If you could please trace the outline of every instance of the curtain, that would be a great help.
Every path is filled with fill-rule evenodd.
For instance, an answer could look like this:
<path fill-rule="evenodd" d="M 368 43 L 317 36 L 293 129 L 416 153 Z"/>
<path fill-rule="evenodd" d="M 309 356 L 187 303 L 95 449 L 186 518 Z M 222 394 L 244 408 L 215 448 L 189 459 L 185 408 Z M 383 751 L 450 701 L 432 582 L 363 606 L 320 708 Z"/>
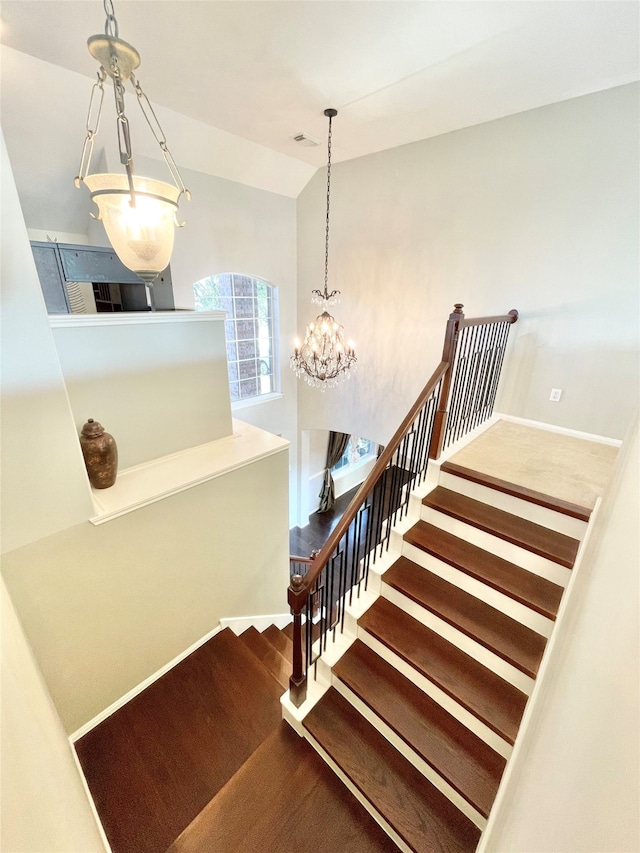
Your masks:
<path fill-rule="evenodd" d="M 340 459 L 344 453 L 350 438 L 350 435 L 338 432 L 331 431 L 329 437 L 323 486 L 319 495 L 320 499 L 320 505 L 317 511 L 320 513 L 325 512 L 332 508 L 335 502 L 334 483 L 331 473 L 331 469 Z"/>

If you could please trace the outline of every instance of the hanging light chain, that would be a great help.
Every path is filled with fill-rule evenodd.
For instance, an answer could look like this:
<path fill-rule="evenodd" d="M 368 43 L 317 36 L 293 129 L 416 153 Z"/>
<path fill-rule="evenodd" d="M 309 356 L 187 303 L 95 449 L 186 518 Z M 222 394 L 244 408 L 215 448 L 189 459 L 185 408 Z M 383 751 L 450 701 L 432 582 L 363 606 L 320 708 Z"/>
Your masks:
<path fill-rule="evenodd" d="M 340 294 L 340 290 L 335 290 L 329 293 L 328 288 L 328 265 L 329 243 L 330 217 L 330 195 L 331 173 L 332 133 L 332 119 L 338 112 L 332 109 L 326 109 L 325 114 L 329 119 L 329 123 L 327 153 L 327 178 L 326 209 L 325 252 L 324 291 L 312 290 L 312 301 L 322 305 L 326 308 L 327 306 L 335 303 Z"/>
<path fill-rule="evenodd" d="M 328 152 L 326 210 L 326 223 L 325 246 L 325 261 L 324 284 L 324 298 L 328 300 L 328 263 L 329 241 L 330 215 L 330 193 L 331 171 L 331 156 L 332 134 L 332 117 L 330 114 L 329 119 L 328 142 L 327 148 Z"/>
<path fill-rule="evenodd" d="M 131 197 L 130 202 L 130 207 L 136 207 L 135 189 L 133 179 L 133 160 L 129 124 L 125 111 L 124 99 L 125 91 L 120 72 L 117 56 L 113 55 L 111 59 L 111 74 L 113 81 L 117 118 L 117 125 L 120 161 L 125 167 Z"/>
<path fill-rule="evenodd" d="M 104 96 L 104 84 L 106 77 L 106 73 L 102 67 L 97 74 L 97 81 L 92 87 L 89 104 L 86 123 L 86 129 L 87 133 L 83 145 L 78 173 L 74 181 L 77 188 L 84 179 L 89 169 L 93 151 L 94 139 L 99 129 L 101 115 Z"/>
<path fill-rule="evenodd" d="M 112 0 L 103 0 L 103 6 L 106 14 L 105 29 L 105 35 L 114 38 L 118 38 L 119 30 L 117 21 L 115 16 L 115 12 Z"/>
<path fill-rule="evenodd" d="M 139 82 L 132 72 L 130 76 L 136 93 L 141 110 L 162 152 L 166 164 L 179 189 L 190 199 L 191 195 L 185 186 L 176 163 L 172 155 L 167 146 L 166 137 L 155 112 L 146 94 L 143 90 Z"/>

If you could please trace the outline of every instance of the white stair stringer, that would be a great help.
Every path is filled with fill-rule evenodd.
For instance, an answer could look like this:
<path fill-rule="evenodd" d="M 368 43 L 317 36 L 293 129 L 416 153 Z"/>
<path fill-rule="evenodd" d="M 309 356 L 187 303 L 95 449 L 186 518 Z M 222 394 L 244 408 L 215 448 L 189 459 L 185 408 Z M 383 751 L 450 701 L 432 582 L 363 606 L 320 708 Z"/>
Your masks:
<path fill-rule="evenodd" d="M 601 498 L 598 497 L 585 534 L 578 550 L 570 582 L 560 604 L 557 616 L 555 629 L 545 649 L 530 700 L 525 708 L 513 749 L 512 755 L 505 768 L 488 820 L 477 847 L 477 853 L 490 853 L 494 848 L 492 834 L 519 794 L 519 775 L 527 762 L 530 744 L 535 735 L 537 722 L 540 714 L 544 712 L 545 700 L 549 687 L 554 679 L 551 673 L 553 659 L 571 630 L 571 619 L 568 615 L 572 589 L 577 581 L 585 552 L 588 547 L 595 521 L 600 510 Z"/>
<path fill-rule="evenodd" d="M 450 565 L 418 547 L 405 542 L 403 546 L 403 555 L 418 565 L 475 597 L 547 638 L 551 635 L 554 625 L 554 621 L 512 598 L 507 594 L 493 588 L 484 582 Z"/>

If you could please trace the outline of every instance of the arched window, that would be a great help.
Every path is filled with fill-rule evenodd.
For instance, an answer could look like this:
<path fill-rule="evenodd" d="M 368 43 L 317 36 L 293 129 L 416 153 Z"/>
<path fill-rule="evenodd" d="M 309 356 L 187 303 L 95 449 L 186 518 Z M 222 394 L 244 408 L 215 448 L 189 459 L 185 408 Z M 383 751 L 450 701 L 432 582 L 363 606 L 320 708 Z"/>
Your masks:
<path fill-rule="evenodd" d="M 232 403 L 273 393 L 277 390 L 277 367 L 275 355 L 276 299 L 276 290 L 265 281 L 248 275 L 233 273 L 225 273 L 207 277 L 194 284 L 195 310 L 222 310 L 228 312 L 225 324 L 230 392 Z"/>

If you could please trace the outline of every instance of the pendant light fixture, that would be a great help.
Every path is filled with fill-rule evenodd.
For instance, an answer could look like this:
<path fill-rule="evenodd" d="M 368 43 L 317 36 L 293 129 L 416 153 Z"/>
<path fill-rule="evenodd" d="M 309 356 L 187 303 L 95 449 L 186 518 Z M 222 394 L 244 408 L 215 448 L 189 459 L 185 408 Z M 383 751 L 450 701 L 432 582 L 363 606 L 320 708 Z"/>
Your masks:
<path fill-rule="evenodd" d="M 332 120 L 337 114 L 337 110 L 330 108 L 323 112 L 329 118 L 326 208 L 324 291 L 313 290 L 312 302 L 319 304 L 323 307 L 322 313 L 307 326 L 303 344 L 297 338 L 294 344 L 294 354 L 291 358 L 291 366 L 298 378 L 302 378 L 313 387 L 327 388 L 337 385 L 341 379 L 350 377 L 350 369 L 356 365 L 355 347 L 352 340 L 345 344 L 343 328 L 327 310 L 329 306 L 335 303 L 340 291 L 328 292 L 328 269 L 331 167 Z"/>
<path fill-rule="evenodd" d="M 91 94 L 86 127 L 87 132 L 82 151 L 79 171 L 74 185 L 86 184 L 98 209 L 97 219 L 101 219 L 114 250 L 124 265 L 133 271 L 150 287 L 158 275 L 168 265 L 173 247 L 175 227 L 180 225 L 176 218 L 179 198 L 183 193 L 190 198 L 166 142 L 166 138 L 151 104 L 134 74 L 140 63 L 140 56 L 136 49 L 120 38 L 112 0 L 103 0 L 106 19 L 104 34 L 91 36 L 87 43 L 89 52 L 101 64 Z M 174 183 L 167 183 L 138 176 L 134 172 L 129 123 L 125 114 L 124 83 L 131 81 L 143 114 L 159 146 Z M 95 136 L 98 132 L 107 76 L 112 79 L 115 96 L 118 144 L 121 164 L 125 167 L 125 174 L 89 174 Z"/>

